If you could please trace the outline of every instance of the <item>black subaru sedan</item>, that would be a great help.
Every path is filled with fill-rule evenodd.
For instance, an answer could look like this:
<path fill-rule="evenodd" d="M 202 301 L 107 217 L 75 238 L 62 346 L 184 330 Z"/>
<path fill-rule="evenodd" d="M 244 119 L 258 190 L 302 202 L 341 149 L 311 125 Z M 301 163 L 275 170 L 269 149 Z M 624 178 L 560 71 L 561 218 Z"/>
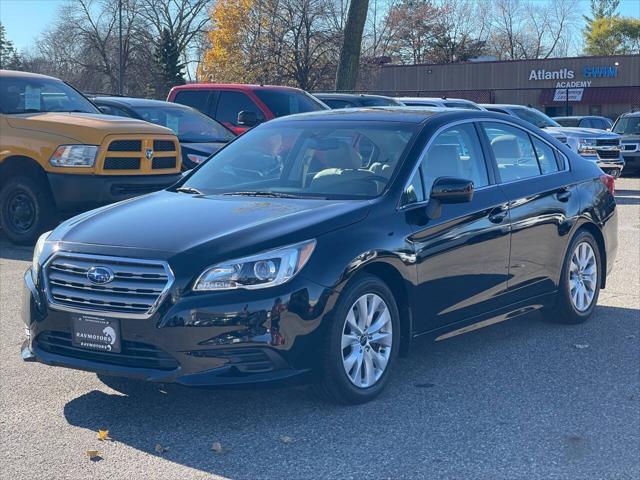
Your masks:
<path fill-rule="evenodd" d="M 376 397 L 386 385 L 398 355 L 408 354 L 413 339 L 423 335 L 439 341 L 543 308 L 551 319 L 568 323 L 583 322 L 592 314 L 617 250 L 617 221 L 613 179 L 542 131 L 513 117 L 484 111 L 391 109 L 330 110 L 291 116 L 265 123 L 236 139 L 169 189 L 95 210 L 70 219 L 38 240 L 32 266 L 26 273 L 23 308 L 28 337 L 22 348 L 22 359 L 118 376 L 193 386 L 239 385 L 305 379 L 332 400 L 358 404 Z"/>

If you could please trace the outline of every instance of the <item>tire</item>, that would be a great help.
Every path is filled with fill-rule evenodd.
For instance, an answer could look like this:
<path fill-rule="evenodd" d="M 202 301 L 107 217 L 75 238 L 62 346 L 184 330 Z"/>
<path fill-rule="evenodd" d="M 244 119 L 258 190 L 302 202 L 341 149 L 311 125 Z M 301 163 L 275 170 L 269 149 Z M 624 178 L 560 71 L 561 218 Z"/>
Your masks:
<path fill-rule="evenodd" d="M 324 398 L 335 403 L 348 404 L 360 404 L 370 401 L 382 392 L 386 385 L 399 351 L 400 325 L 398 309 L 393 295 L 387 286 L 377 277 L 370 275 L 362 275 L 355 278 L 340 295 L 326 333 L 326 341 L 320 354 L 322 362 L 319 381 L 314 385 L 315 392 Z M 360 335 L 356 333 L 353 322 L 358 326 L 359 313 L 366 308 L 368 314 L 373 311 L 370 324 Z M 347 369 L 353 359 L 353 366 L 348 373 Z M 343 348 L 343 336 L 348 345 Z M 361 310 L 358 305 L 367 305 Z M 366 323 L 359 323 L 361 327 Z"/>
<path fill-rule="evenodd" d="M 55 224 L 57 219 L 57 213 L 47 184 L 38 179 L 24 176 L 17 176 L 7 180 L 0 190 L 0 226 L 8 238 L 14 243 L 31 245 L 35 243 L 39 235 Z"/>
<path fill-rule="evenodd" d="M 602 268 L 599 246 L 592 234 L 585 230 L 579 230 L 570 243 L 564 262 L 557 299 L 556 308 L 550 312 L 553 320 L 559 323 L 572 324 L 584 323 L 591 315 L 596 306 L 600 291 Z M 592 264 L 595 269 L 594 275 L 588 265 Z M 581 259 L 592 258 L 592 262 Z"/>

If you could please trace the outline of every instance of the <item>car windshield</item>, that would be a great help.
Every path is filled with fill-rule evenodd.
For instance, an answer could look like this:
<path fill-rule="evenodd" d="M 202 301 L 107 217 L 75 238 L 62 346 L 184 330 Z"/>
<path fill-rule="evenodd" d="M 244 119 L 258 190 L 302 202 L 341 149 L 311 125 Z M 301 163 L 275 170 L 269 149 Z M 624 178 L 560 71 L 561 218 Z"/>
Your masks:
<path fill-rule="evenodd" d="M 461 102 L 444 102 L 444 105 L 449 108 L 469 109 L 472 110 L 480 110 L 480 108 L 471 103 Z"/>
<path fill-rule="evenodd" d="M 195 110 L 185 107 L 173 106 L 168 104 L 167 106 L 132 106 L 133 110 L 144 120 L 169 128 L 174 131 L 180 142 L 188 143 L 207 142 L 228 142 L 236 136 L 219 123 Z"/>
<path fill-rule="evenodd" d="M 327 109 L 323 104 L 313 97 L 305 92 L 293 90 L 276 90 L 256 89 L 254 93 L 267 107 L 276 117 L 286 116 L 292 114 L 309 112 Z"/>
<path fill-rule="evenodd" d="M 187 179 L 180 190 L 210 194 L 230 194 L 253 196 L 282 196 L 356 199 L 361 198 L 371 198 L 381 194 L 398 166 L 419 126 L 415 124 L 393 123 L 334 121 L 300 121 L 288 123 L 264 124 L 244 134 L 219 152 Z"/>
<path fill-rule="evenodd" d="M 628 117 L 623 117 L 618 119 L 612 129 L 613 132 L 624 135 L 635 134 L 640 134 L 640 116 L 630 116 Z"/>
<path fill-rule="evenodd" d="M 534 109 L 522 108 L 513 108 L 512 110 L 514 115 L 521 119 L 530 123 L 540 128 L 555 127 L 560 127 L 561 125 L 546 115 Z"/>
<path fill-rule="evenodd" d="M 393 99 L 389 99 L 381 97 L 362 97 L 360 101 L 362 105 L 366 107 L 383 106 L 400 106 L 401 104 Z"/>
<path fill-rule="evenodd" d="M 88 99 L 68 85 L 59 80 L 34 77 L 19 77 L 1 76 L 0 81 L 0 111 L 5 114 L 15 114 L 49 112 L 64 112 L 101 113 Z"/>
<path fill-rule="evenodd" d="M 580 123 L 580 119 L 572 118 L 564 118 L 562 119 L 556 119 L 556 120 L 561 126 L 568 127 L 578 127 Z"/>

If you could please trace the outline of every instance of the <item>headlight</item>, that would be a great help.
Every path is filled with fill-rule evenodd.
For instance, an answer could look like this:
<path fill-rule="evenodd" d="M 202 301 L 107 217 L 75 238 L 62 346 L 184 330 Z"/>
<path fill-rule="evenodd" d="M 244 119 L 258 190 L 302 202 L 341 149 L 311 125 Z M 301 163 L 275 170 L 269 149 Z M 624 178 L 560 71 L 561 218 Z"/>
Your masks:
<path fill-rule="evenodd" d="M 579 139 L 578 142 L 578 154 L 595 155 L 596 153 L 596 139 Z"/>
<path fill-rule="evenodd" d="M 221 263 L 207 268 L 200 276 L 194 285 L 193 290 L 198 291 L 217 291 L 237 289 L 260 289 L 282 284 L 290 280 L 305 266 L 315 247 L 315 240 L 310 240 L 256 255 Z"/>
<path fill-rule="evenodd" d="M 196 164 L 199 164 L 205 161 L 205 160 L 210 157 L 206 156 L 193 154 L 187 154 L 187 158 L 192 162 Z"/>
<path fill-rule="evenodd" d="M 93 167 L 98 150 L 98 146 L 92 145 L 61 145 L 56 150 L 50 159 L 50 165 L 57 167 Z"/>
<path fill-rule="evenodd" d="M 38 239 L 34 248 L 32 263 L 32 278 L 36 284 L 40 267 L 40 257 L 42 253 L 47 239 L 51 235 L 51 230 L 42 234 Z"/>

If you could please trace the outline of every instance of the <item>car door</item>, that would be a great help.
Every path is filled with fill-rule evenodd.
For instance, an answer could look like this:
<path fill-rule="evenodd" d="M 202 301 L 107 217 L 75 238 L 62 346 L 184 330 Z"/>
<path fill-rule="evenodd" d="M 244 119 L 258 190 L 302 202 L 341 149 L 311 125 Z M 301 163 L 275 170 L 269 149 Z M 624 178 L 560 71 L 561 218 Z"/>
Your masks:
<path fill-rule="evenodd" d="M 405 214 L 414 231 L 410 239 L 415 248 L 418 278 L 417 293 L 417 311 L 414 323 L 416 331 L 426 331 L 485 313 L 505 304 L 509 257 L 509 221 L 506 198 L 500 188 L 494 184 L 493 171 L 488 169 L 475 125 L 470 121 L 456 124 L 443 129 L 433 137 L 422 156 L 419 167 L 405 190 Z M 439 218 L 430 219 L 423 216 L 433 181 L 444 176 L 464 178 L 474 181 L 475 192 L 471 202 L 458 204 L 443 204 Z"/>
<path fill-rule="evenodd" d="M 508 200 L 511 223 L 511 252 L 509 266 L 509 299 L 514 302 L 520 301 L 555 290 L 564 256 L 564 252 L 572 224 L 571 218 L 578 212 L 579 204 L 575 187 L 572 183 L 566 159 L 556 148 L 539 136 L 521 127 L 503 122 L 481 122 L 490 153 L 494 158 L 497 179 Z"/>

